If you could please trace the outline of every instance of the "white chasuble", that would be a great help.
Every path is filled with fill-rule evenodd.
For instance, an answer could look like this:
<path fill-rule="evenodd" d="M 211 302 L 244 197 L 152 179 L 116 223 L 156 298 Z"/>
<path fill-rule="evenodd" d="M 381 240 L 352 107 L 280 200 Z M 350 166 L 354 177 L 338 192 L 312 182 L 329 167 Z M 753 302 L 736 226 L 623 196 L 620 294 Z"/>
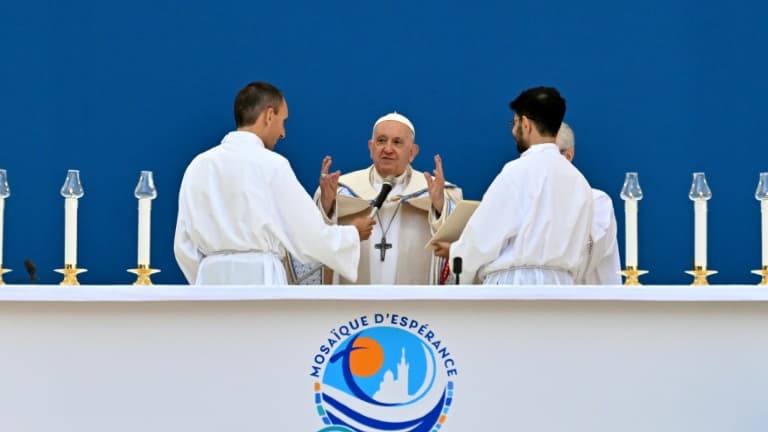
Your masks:
<path fill-rule="evenodd" d="M 379 217 L 369 240 L 361 242 L 361 254 L 359 263 L 357 284 L 407 284 L 418 285 L 437 284 L 448 270 L 446 260 L 434 257 L 431 248 L 425 249 L 425 245 L 462 198 L 461 189 L 446 182 L 445 193 L 445 203 L 439 215 L 432 208 L 426 181 L 422 173 L 409 167 L 399 178 L 379 212 Z M 372 167 L 340 176 L 336 203 L 330 216 L 324 214 L 320 202 L 320 190 L 315 191 L 315 201 L 329 224 L 347 224 L 356 217 L 368 215 L 384 181 Z M 341 275 L 334 275 L 332 282 L 342 284 L 356 283 Z M 386 237 L 386 243 L 382 243 L 382 237 Z M 382 262 L 382 247 L 385 257 Z M 331 283 L 330 277 L 325 281 Z"/>

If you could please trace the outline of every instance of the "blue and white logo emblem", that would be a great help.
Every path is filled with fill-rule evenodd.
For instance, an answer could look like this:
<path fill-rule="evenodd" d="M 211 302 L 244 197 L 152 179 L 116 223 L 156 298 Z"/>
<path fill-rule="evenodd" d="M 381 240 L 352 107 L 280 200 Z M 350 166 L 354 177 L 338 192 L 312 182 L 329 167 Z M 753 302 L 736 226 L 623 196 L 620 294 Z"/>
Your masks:
<path fill-rule="evenodd" d="M 409 318 L 394 314 L 376 314 L 360 317 L 331 331 L 331 335 L 315 357 L 311 375 L 315 378 L 314 393 L 316 409 L 326 427 L 319 431 L 370 432 L 396 431 L 401 432 L 427 432 L 441 430 L 453 401 L 454 381 L 450 378 L 458 374 L 453 358 L 445 345 L 429 327 Z"/>

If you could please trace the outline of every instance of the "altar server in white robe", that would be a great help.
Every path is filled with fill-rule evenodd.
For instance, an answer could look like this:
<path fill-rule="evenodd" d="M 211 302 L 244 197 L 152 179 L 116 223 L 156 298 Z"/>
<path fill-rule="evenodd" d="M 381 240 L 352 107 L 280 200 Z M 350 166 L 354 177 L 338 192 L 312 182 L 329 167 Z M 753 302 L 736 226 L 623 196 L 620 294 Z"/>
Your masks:
<path fill-rule="evenodd" d="M 523 92 L 509 105 L 515 113 L 512 132 L 521 156 L 517 159 L 506 164 L 485 193 L 480 204 L 468 222 L 459 240 L 452 244 L 445 242 L 435 243 L 436 255 L 462 258 L 463 270 L 460 278 L 464 283 L 505 284 L 573 284 L 587 245 L 592 221 L 593 208 L 591 188 L 580 172 L 561 155 L 555 143 L 555 138 L 565 113 L 565 102 L 556 89 L 547 87 L 536 87 Z"/>
<path fill-rule="evenodd" d="M 391 177 L 395 180 L 393 188 L 378 214 L 370 241 L 362 241 L 357 284 L 438 284 L 445 281 L 450 272 L 446 260 L 434 257 L 429 248 L 425 248 L 434 233 L 441 225 L 462 198 L 462 189 L 445 181 L 440 155 L 434 156 L 435 169 L 432 173 L 415 171 L 411 165 L 420 148 L 415 142 L 415 128 L 409 119 L 399 113 L 389 113 L 375 122 L 368 146 L 373 165 L 341 176 L 340 171 L 329 173 L 332 160 L 329 155 L 322 162 L 320 185 L 315 194 L 316 203 L 330 224 L 347 224 L 355 218 L 370 213 L 372 203 L 380 192 L 385 178 Z M 334 283 L 350 284 L 355 282 L 342 274 L 335 278 Z"/>
<path fill-rule="evenodd" d="M 361 241 L 370 235 L 374 221 L 370 218 L 358 218 L 353 226 L 330 226 L 326 224 L 311 198 L 299 183 L 286 158 L 272 151 L 278 140 L 285 137 L 285 120 L 288 116 L 288 106 L 280 90 L 265 82 L 253 82 L 244 87 L 236 96 L 234 108 L 237 130 L 227 134 L 219 145 L 195 157 L 184 174 L 179 195 L 179 207 L 174 246 L 176 260 L 190 284 L 255 284 L 278 285 L 287 284 L 282 258 L 286 250 L 302 259 L 323 262 L 351 280 L 356 280 Z"/>
<path fill-rule="evenodd" d="M 588 285 L 621 285 L 620 269 L 621 265 L 617 237 L 617 226 L 611 198 L 604 191 L 592 188 L 594 210 L 590 241 L 582 267 L 578 273 L 576 283 Z M 561 154 L 572 163 L 575 155 L 575 136 L 572 129 L 567 123 L 563 122 L 557 135 L 556 142 Z"/>

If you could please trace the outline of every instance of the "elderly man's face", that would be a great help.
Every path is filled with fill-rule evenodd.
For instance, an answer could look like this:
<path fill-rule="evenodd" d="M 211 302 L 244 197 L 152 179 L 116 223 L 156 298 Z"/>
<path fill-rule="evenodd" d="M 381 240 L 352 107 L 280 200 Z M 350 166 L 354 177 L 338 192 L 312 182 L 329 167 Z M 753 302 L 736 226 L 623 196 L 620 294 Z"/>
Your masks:
<path fill-rule="evenodd" d="M 403 174 L 409 163 L 411 163 L 418 152 L 418 146 L 414 143 L 413 134 L 409 128 L 400 122 L 394 121 L 383 121 L 375 127 L 373 136 L 369 143 L 369 148 L 372 160 L 377 171 L 382 177 L 393 176 L 398 176 Z"/>

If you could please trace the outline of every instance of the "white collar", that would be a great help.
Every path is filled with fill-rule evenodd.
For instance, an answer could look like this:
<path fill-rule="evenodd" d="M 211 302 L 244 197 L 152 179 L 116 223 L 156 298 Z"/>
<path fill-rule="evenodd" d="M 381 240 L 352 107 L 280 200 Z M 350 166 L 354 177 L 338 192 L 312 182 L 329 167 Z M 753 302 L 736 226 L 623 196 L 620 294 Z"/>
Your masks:
<path fill-rule="evenodd" d="M 395 185 L 393 186 L 398 186 L 408 184 L 410 179 L 412 170 L 410 165 L 408 165 L 405 171 L 399 176 L 395 177 Z M 378 173 L 374 165 L 371 171 L 371 176 L 370 180 L 372 186 L 376 187 L 382 185 L 385 179 Z"/>
<path fill-rule="evenodd" d="M 243 149 L 266 148 L 260 137 L 254 133 L 246 131 L 231 131 L 223 138 L 221 143 L 222 145 L 236 149 Z"/>
<path fill-rule="evenodd" d="M 525 157 L 531 154 L 540 152 L 549 151 L 557 151 L 559 154 L 559 150 L 556 144 L 552 143 L 543 143 L 541 144 L 536 144 L 529 147 L 525 152 L 520 155 L 520 157 Z"/>

